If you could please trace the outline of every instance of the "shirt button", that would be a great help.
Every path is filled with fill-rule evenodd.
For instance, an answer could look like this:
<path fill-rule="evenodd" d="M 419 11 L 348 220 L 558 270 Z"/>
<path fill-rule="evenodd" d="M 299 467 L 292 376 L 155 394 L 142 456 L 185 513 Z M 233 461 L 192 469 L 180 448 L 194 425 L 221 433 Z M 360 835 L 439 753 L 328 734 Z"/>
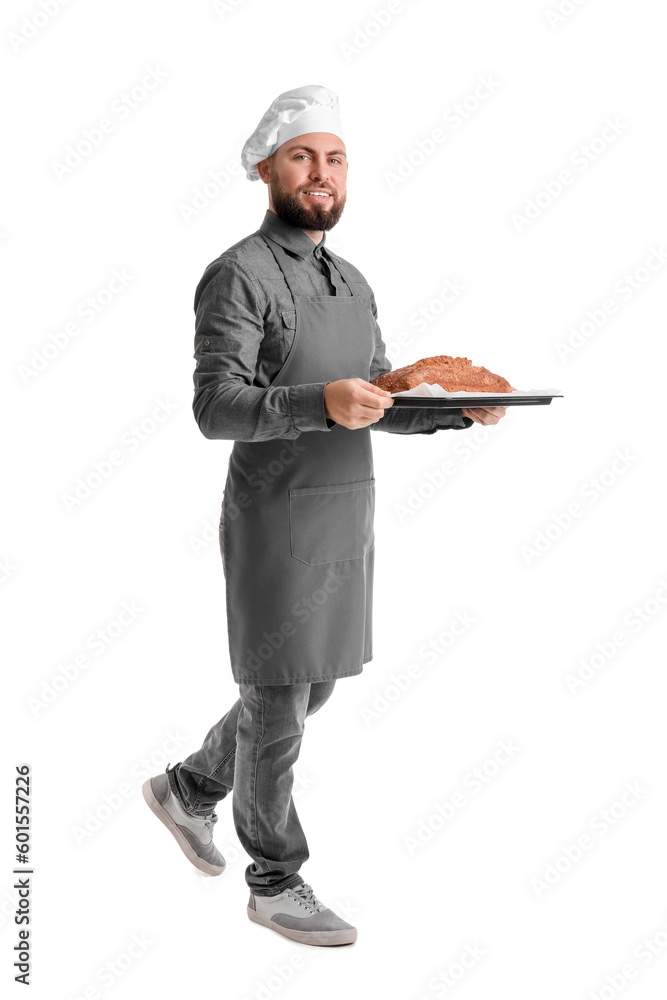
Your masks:
<path fill-rule="evenodd" d="M 210 345 L 210 341 L 209 339 L 205 339 L 203 342 L 204 347 L 205 346 L 209 346 Z"/>

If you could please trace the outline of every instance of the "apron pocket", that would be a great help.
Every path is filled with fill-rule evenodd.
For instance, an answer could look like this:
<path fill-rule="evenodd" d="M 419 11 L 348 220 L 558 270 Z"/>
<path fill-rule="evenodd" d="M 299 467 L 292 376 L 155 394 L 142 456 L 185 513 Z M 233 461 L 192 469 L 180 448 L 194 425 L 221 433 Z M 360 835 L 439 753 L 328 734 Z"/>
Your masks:
<path fill-rule="evenodd" d="M 290 548 L 293 557 L 308 565 L 314 565 L 363 557 L 374 546 L 374 527 L 375 478 L 351 483 L 293 489 L 289 490 Z"/>

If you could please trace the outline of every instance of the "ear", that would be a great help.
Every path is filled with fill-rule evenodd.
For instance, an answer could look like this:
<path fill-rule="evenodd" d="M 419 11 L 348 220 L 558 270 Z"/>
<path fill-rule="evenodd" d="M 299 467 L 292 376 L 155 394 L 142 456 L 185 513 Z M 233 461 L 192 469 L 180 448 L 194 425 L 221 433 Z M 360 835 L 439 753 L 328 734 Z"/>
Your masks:
<path fill-rule="evenodd" d="M 269 181 L 270 163 L 271 156 L 264 159 L 256 164 L 256 168 L 259 174 L 261 180 L 267 185 Z"/>

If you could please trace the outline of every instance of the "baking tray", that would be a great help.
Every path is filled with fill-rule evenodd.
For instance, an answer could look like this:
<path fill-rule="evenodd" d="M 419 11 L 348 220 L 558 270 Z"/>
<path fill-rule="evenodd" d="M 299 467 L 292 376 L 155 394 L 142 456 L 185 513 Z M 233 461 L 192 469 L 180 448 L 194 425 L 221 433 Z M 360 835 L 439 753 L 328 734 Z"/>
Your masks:
<path fill-rule="evenodd" d="M 551 395 L 533 395 L 513 396 L 509 394 L 494 395 L 488 393 L 478 396 L 470 396 L 463 398 L 437 397 L 395 396 L 393 406 L 388 409 L 399 407 L 423 409 L 456 408 L 464 407 L 469 408 L 493 406 L 540 405 L 549 405 L 553 398 L 562 398 L 563 393 L 555 393 Z"/>

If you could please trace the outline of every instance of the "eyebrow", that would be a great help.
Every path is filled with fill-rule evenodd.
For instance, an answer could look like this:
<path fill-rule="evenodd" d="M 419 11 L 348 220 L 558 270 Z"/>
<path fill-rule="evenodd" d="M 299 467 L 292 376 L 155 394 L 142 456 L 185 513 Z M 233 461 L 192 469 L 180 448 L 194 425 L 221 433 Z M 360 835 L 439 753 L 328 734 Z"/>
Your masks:
<path fill-rule="evenodd" d="M 301 144 L 297 144 L 289 147 L 287 153 L 297 149 L 302 149 L 312 154 L 316 155 L 316 150 L 310 147 Z M 344 151 L 340 149 L 336 149 L 327 152 L 326 156 L 338 155 L 342 155 L 346 157 L 346 155 Z"/>

